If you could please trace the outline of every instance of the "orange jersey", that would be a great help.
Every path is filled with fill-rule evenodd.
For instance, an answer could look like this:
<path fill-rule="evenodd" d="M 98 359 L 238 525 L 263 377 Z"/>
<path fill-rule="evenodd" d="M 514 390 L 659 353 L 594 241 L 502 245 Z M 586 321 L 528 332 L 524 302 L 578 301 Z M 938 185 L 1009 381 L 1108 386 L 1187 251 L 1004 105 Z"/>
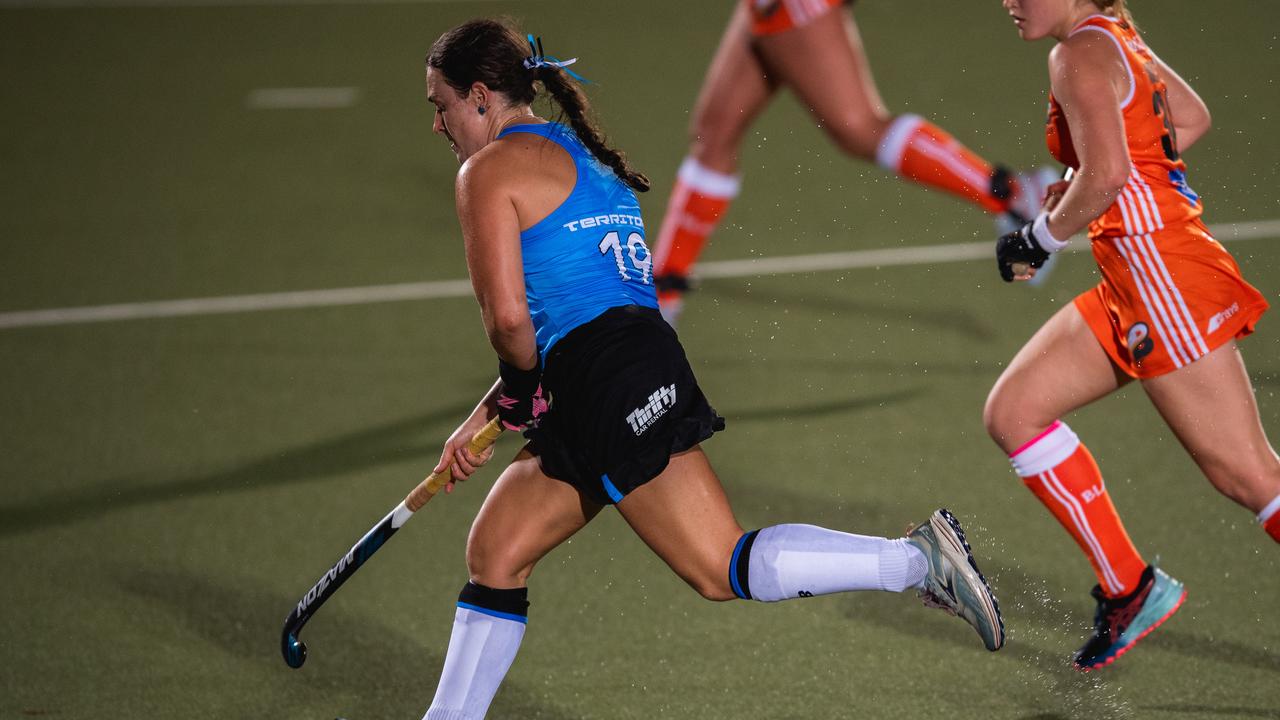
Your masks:
<path fill-rule="evenodd" d="M 1113 41 L 1124 60 L 1130 78 L 1130 92 L 1121 105 L 1131 169 L 1129 179 L 1115 203 L 1088 226 L 1093 254 L 1103 277 L 1101 283 L 1077 297 L 1074 303 L 1113 362 L 1132 378 L 1152 378 L 1181 368 L 1229 341 L 1249 335 L 1268 306 L 1264 296 L 1244 280 L 1234 259 L 1210 234 L 1201 220 L 1202 208 L 1199 198 L 1186 183 L 1186 166 L 1179 153 L 1175 129 L 1170 117 L 1165 83 L 1160 79 L 1154 56 L 1131 25 L 1111 16 L 1095 15 L 1084 20 L 1072 33 L 1101 32 Z M 1061 162 L 1078 170 L 1079 164 L 1063 110 L 1052 94 L 1046 134 L 1050 152 Z"/>
<path fill-rule="evenodd" d="M 1131 168 L 1129 180 L 1115 203 L 1089 226 L 1089 238 L 1144 235 L 1190 221 L 1201 216 L 1201 202 L 1186 182 L 1186 166 L 1179 154 L 1175 130 L 1169 113 L 1165 82 L 1160 79 L 1154 56 L 1131 25 L 1117 18 L 1093 14 L 1070 33 L 1095 32 L 1104 34 L 1112 40 L 1123 57 L 1130 81 L 1130 93 L 1122 102 L 1122 112 Z M 1051 93 L 1046 138 L 1050 153 L 1066 166 L 1079 169 L 1079 161 L 1072 143 L 1070 130 L 1061 107 Z"/>
<path fill-rule="evenodd" d="M 832 9 L 848 2 L 850 0 L 742 0 L 752 14 L 752 33 L 757 36 L 775 34 L 806 25 Z"/>

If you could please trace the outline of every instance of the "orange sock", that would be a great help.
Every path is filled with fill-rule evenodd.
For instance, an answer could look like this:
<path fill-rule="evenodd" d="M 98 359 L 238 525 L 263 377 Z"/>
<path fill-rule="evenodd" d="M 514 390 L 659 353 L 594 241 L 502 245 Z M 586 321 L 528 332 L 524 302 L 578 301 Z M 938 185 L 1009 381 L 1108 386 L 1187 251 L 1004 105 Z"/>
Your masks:
<path fill-rule="evenodd" d="M 1091 454 L 1064 422 L 1056 421 L 1044 432 L 1011 455 L 1012 464 L 1029 488 L 1052 513 L 1077 542 L 1092 564 L 1104 593 L 1110 597 L 1124 596 L 1135 589 L 1146 564 L 1130 540 L 1106 490 L 1099 470 Z"/>
<path fill-rule="evenodd" d="M 1262 524 L 1264 529 L 1276 542 L 1280 543 L 1280 496 L 1277 496 L 1259 513 L 1258 518 Z"/>
<path fill-rule="evenodd" d="M 686 278 L 709 237 L 740 188 L 740 178 L 706 168 L 692 157 L 686 157 L 679 170 L 654 249 L 655 277 L 673 276 Z M 679 296 L 679 290 L 660 288 L 659 298 L 663 303 Z"/>
<path fill-rule="evenodd" d="M 998 213 L 1007 209 L 1013 193 L 1013 187 L 1005 188 L 1001 198 L 996 196 L 993 186 L 994 166 L 965 147 L 947 132 L 918 116 L 909 114 L 896 117 L 886 131 L 877 150 L 877 164 L 917 183 L 944 190 L 978 205 L 989 212 Z"/>

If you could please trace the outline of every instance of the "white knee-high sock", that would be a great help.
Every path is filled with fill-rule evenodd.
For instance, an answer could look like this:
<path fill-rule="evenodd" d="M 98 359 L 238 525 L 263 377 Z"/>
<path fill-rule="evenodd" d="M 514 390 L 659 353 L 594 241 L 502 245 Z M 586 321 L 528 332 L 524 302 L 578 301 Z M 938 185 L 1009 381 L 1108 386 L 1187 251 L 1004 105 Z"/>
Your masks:
<path fill-rule="evenodd" d="M 789 524 L 769 527 L 745 534 L 736 547 L 730 566 L 731 586 L 739 597 L 767 602 L 856 590 L 880 590 L 898 592 L 921 585 L 927 571 L 927 560 L 919 550 L 904 539 L 895 540 L 844 533 L 810 525 Z"/>
<path fill-rule="evenodd" d="M 484 718 L 500 684 L 515 658 L 525 631 L 527 616 L 524 587 L 514 590 L 495 590 L 470 582 L 460 597 L 445 662 L 436 694 L 423 720 L 480 720 Z"/>

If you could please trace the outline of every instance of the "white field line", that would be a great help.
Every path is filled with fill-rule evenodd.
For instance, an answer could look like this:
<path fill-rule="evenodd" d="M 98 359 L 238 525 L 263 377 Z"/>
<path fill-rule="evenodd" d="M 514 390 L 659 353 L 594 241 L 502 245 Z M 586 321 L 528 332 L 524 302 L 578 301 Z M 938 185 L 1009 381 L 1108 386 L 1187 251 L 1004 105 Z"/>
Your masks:
<path fill-rule="evenodd" d="M 465 297 L 473 293 L 469 279 L 289 292 L 189 299 L 0 313 L 0 329 L 139 319 L 246 312 L 281 309 L 344 306 L 395 301 Z"/>
<path fill-rule="evenodd" d="M 251 109 L 334 109 L 350 107 L 356 104 L 360 97 L 360 89 L 355 87 L 293 87 L 289 88 L 260 88 L 252 91 L 246 96 L 245 105 Z"/>
<path fill-rule="evenodd" d="M 398 301 L 470 297 L 473 291 L 469 280 L 447 280 L 413 283 L 120 304 L 0 313 L 0 329 L 48 326 L 83 323 L 319 307 L 343 306 Z M 725 278 L 953 262 L 992 258 L 993 242 L 981 242 L 757 258 L 701 263 L 697 275 L 703 278 Z M 1209 226 L 1212 234 L 1221 241 L 1280 238 L 1280 219 Z M 1088 244 L 1078 238 L 1066 251 L 1075 252 L 1088 250 Z"/>
<path fill-rule="evenodd" d="M 428 4 L 492 2 L 497 0 L 0 0 L 0 9 L 81 9 L 146 7 L 150 8 L 231 7 L 256 7 L 346 5 L 356 6 L 371 5 Z M 529 3 L 535 0 L 522 0 Z"/>
<path fill-rule="evenodd" d="M 723 278 L 775 274 L 919 264 L 930 264 L 985 259 L 993 259 L 994 244 L 993 240 L 967 243 L 867 250 L 788 256 L 767 257 L 703 263 L 698 266 L 697 275 L 702 278 Z M 1280 237 L 1280 219 L 1209 226 L 1211 234 L 1220 241 L 1274 238 Z M 1073 243 L 1067 246 L 1065 252 L 1081 252 L 1089 250 L 1089 244 L 1080 236 L 1076 236 Z"/>

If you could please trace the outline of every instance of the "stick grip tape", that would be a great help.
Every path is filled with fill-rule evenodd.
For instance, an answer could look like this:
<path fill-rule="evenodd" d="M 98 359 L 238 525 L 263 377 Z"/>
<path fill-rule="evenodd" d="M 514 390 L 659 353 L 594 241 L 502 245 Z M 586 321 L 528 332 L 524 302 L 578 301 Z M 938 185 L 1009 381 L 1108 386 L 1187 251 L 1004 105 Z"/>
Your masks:
<path fill-rule="evenodd" d="M 442 488 L 450 482 L 451 476 L 448 466 L 440 473 L 433 473 L 415 488 L 406 496 L 404 504 L 410 512 L 415 512 L 423 506 Z M 472 437 L 467 448 L 474 454 L 479 454 L 492 445 L 503 431 L 502 427 L 498 418 L 494 418 Z"/>

